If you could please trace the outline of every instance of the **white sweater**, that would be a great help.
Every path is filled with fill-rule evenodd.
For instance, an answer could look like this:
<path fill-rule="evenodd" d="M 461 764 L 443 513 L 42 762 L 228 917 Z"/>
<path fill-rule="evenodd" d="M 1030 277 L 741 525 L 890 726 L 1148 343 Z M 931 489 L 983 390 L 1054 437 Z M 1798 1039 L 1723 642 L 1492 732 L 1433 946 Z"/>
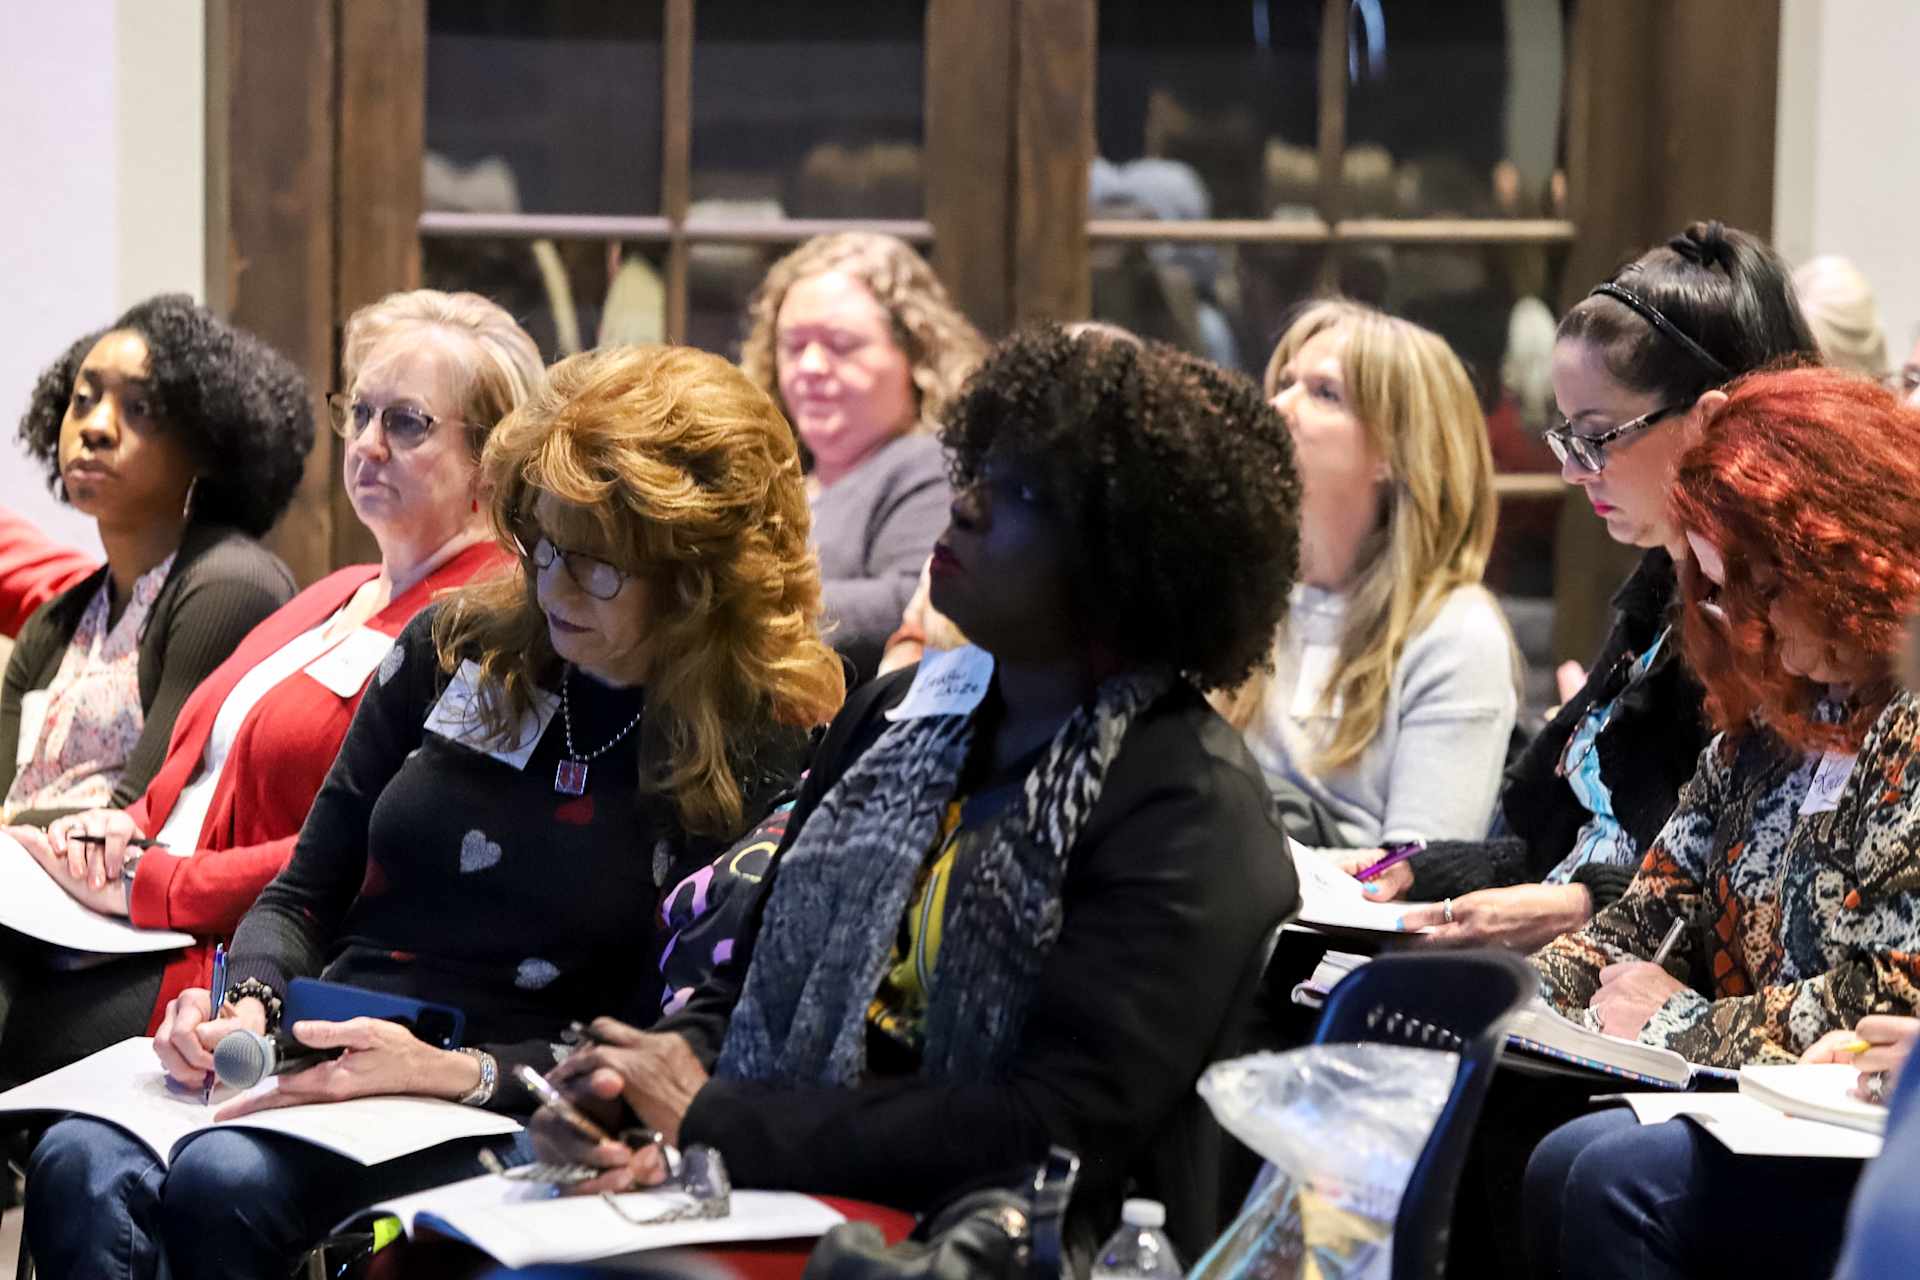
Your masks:
<path fill-rule="evenodd" d="M 1317 713 L 1319 698 L 1332 667 L 1347 603 L 1343 594 L 1296 585 L 1289 616 L 1275 647 L 1275 676 L 1245 735 L 1252 753 L 1270 780 L 1291 782 L 1334 813 L 1344 846 L 1363 849 L 1409 839 L 1480 839 L 1489 828 L 1517 706 L 1510 633 L 1492 595 L 1478 587 L 1456 589 L 1426 628 L 1408 639 L 1396 669 L 1380 730 L 1357 762 L 1323 777 L 1310 771 L 1316 745 L 1331 738 L 1334 721 Z"/>

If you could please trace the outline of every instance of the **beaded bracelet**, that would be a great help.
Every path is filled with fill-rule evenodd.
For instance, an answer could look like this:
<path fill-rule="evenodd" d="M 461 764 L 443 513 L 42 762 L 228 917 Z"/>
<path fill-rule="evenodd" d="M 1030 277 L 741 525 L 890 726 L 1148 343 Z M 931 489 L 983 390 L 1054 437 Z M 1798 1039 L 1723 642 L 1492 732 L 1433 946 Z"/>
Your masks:
<path fill-rule="evenodd" d="M 462 1106 L 485 1106 L 493 1097 L 498 1085 L 498 1069 L 496 1060 L 492 1054 L 478 1048 L 464 1047 L 456 1051 L 474 1059 L 479 1066 L 480 1074 L 478 1085 L 457 1100 Z"/>
<path fill-rule="evenodd" d="M 256 978 L 250 978 L 229 987 L 226 996 L 226 1004 L 234 1004 L 244 998 L 254 998 L 261 1003 L 265 1011 L 265 1032 L 270 1034 L 277 1030 L 282 1022 L 283 1002 L 280 996 L 267 984 Z M 218 1010 L 213 1015 L 218 1017 Z"/>

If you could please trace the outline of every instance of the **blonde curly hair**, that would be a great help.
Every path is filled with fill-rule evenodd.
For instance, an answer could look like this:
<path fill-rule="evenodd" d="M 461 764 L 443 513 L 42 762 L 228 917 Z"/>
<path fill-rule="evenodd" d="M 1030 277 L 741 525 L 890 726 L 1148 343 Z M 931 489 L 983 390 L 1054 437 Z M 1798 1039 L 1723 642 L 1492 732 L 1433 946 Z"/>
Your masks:
<path fill-rule="evenodd" d="M 646 576 L 655 613 L 648 626 L 647 717 L 669 747 L 669 767 L 662 778 L 642 767 L 641 788 L 670 792 L 687 831 L 731 837 L 743 828 L 742 752 L 777 726 L 806 728 L 829 720 L 845 698 L 843 667 L 819 635 L 821 576 L 809 546 L 810 516 L 793 433 L 768 397 L 724 359 L 688 348 L 653 346 L 600 349 L 555 364 L 531 397 L 493 431 L 480 464 L 491 524 L 502 543 L 530 545 L 522 535 L 539 495 L 560 503 L 551 537 Z M 465 658 L 479 663 L 481 724 L 498 740 L 508 740 L 535 696 L 562 669 L 535 594 L 535 570 L 523 558 L 516 573 L 464 588 L 447 599 L 433 626 L 439 661 L 449 671 Z"/>
<path fill-rule="evenodd" d="M 774 264 L 749 300 L 740 366 L 774 401 L 784 415 L 791 416 L 778 387 L 776 321 L 789 288 L 804 279 L 837 270 L 859 281 L 890 314 L 895 341 L 908 360 L 919 415 L 909 431 L 927 430 L 957 395 L 966 377 L 984 356 L 988 344 L 956 306 L 928 263 L 909 245 L 894 236 L 870 232 L 844 232 L 812 238 Z"/>

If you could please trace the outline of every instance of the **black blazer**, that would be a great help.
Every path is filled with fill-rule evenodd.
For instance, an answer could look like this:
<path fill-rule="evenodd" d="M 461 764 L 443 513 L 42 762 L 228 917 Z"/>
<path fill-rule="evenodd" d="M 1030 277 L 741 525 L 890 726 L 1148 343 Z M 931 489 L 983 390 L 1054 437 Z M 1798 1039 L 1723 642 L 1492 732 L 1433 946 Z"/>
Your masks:
<path fill-rule="evenodd" d="M 1676 590 L 1675 569 L 1666 550 L 1651 549 L 1613 598 L 1614 623 L 1583 687 L 1564 706 L 1505 775 L 1500 807 L 1506 834 L 1478 842 L 1435 842 L 1414 861 L 1413 899 L 1434 900 L 1488 887 L 1539 881 L 1566 856 L 1590 815 L 1556 769 L 1567 743 L 1590 707 L 1620 694 L 1620 702 L 1594 747 L 1618 820 L 1642 850 L 1649 848 L 1672 812 L 1711 735 L 1702 711 L 1703 692 L 1680 660 L 1678 631 L 1670 636 L 1644 679 L 1621 695 L 1631 666 L 1670 621 Z M 1578 878 L 1592 889 L 1597 910 L 1619 897 L 1633 870 L 1596 867 Z"/>
<path fill-rule="evenodd" d="M 139 646 L 138 679 L 144 726 L 113 794 L 111 806 L 124 808 L 138 798 L 163 761 L 175 718 L 195 687 L 230 655 L 247 632 L 293 597 L 294 581 L 286 566 L 256 540 L 232 528 L 195 522 L 185 530 L 173 564 L 145 622 Z M 0 798 L 13 783 L 23 694 L 49 686 L 91 600 L 109 576 L 105 565 L 40 607 L 20 631 L 0 688 Z M 66 810 L 31 810 L 15 815 L 15 821 L 44 826 Z"/>
<path fill-rule="evenodd" d="M 958 1084 L 911 1078 L 876 1079 L 856 1089 L 786 1088 L 739 1080 L 713 1080 L 699 1091 L 681 1125 L 682 1142 L 714 1145 L 742 1185 L 854 1196 L 918 1211 L 933 1207 L 970 1185 L 1004 1178 L 1043 1159 L 1051 1143 L 1074 1149 L 1084 1162 L 1068 1229 L 1071 1250 L 1089 1257 L 1132 1189 L 1166 1203 L 1170 1234 L 1187 1257 L 1197 1257 L 1220 1229 L 1221 1135 L 1193 1088 L 1206 1065 L 1239 1052 L 1258 981 L 1251 961 L 1271 930 L 1298 907 L 1297 879 L 1284 834 L 1261 775 L 1237 734 L 1192 690 L 1184 686 L 1137 717 L 1070 860 L 1063 889 L 1064 929 L 1043 970 L 1014 1061 L 1003 1077 Z M 880 714 L 903 699 L 915 672 L 908 668 L 856 692 L 827 733 L 789 825 L 788 843 L 841 772 L 887 727 Z M 683 1035 L 706 1063 L 716 1058 L 751 956 L 750 937 L 680 1011 L 657 1026 Z M 761 898 L 781 867 L 776 857 Z"/>

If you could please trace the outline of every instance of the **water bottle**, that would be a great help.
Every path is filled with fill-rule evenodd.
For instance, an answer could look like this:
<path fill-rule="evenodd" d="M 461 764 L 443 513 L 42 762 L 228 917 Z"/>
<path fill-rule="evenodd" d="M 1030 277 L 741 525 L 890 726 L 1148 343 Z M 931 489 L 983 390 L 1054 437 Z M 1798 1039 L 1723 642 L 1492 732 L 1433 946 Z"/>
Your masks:
<path fill-rule="evenodd" d="M 1162 1203 L 1147 1199 L 1129 1199 L 1124 1203 L 1121 1225 L 1103 1246 L 1091 1269 L 1092 1280 L 1179 1280 L 1184 1271 L 1164 1230 L 1165 1212 Z"/>

